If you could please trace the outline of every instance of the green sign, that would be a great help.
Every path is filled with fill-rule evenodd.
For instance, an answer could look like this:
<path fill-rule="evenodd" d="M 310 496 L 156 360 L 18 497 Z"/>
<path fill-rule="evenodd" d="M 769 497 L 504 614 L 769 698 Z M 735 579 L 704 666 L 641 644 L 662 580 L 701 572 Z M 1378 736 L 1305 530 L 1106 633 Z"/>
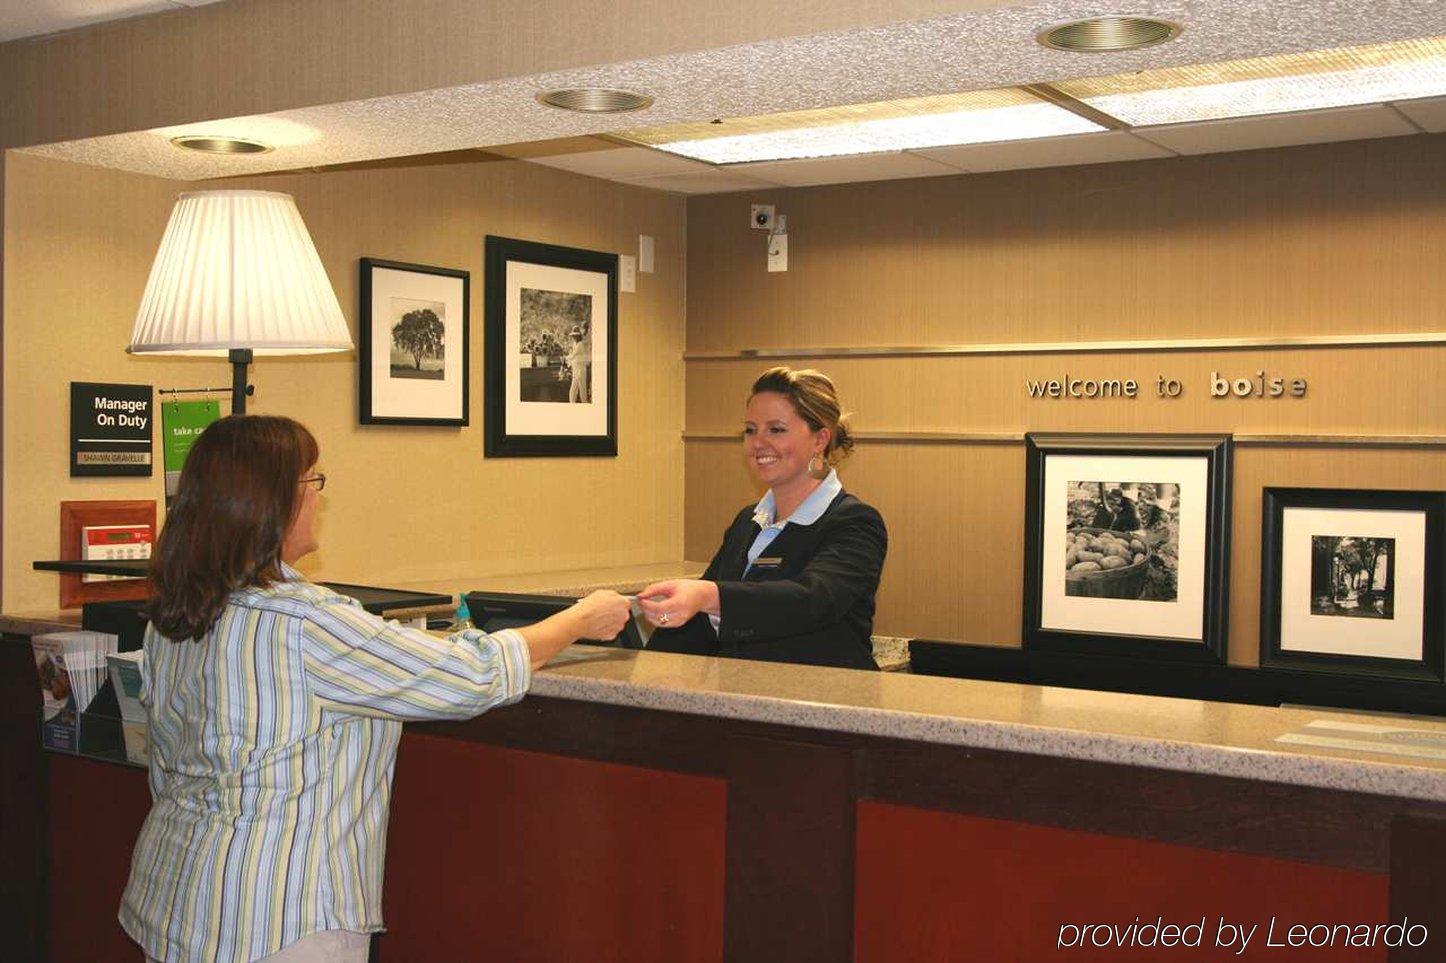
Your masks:
<path fill-rule="evenodd" d="M 180 474 L 186 458 L 196 439 L 205 428 L 220 417 L 219 403 L 215 400 L 169 401 L 162 404 L 162 442 L 165 477 L 165 490 L 168 501 L 174 497 L 178 487 Z"/>

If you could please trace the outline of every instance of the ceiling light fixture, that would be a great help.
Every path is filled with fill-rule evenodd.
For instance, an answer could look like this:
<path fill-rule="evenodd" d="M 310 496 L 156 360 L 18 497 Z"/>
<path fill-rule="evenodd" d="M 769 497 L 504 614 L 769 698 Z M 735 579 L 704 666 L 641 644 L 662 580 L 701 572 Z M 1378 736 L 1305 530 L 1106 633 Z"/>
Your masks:
<path fill-rule="evenodd" d="M 1171 40 L 1180 35 L 1183 29 L 1179 24 L 1156 18 L 1120 15 L 1096 17 L 1073 21 L 1045 29 L 1035 36 L 1038 42 L 1053 49 L 1072 52 L 1091 53 L 1117 52 L 1144 48 Z"/>
<path fill-rule="evenodd" d="M 233 137 L 209 135 L 182 135 L 171 138 L 171 143 L 178 148 L 209 154 L 253 154 L 270 152 L 274 149 L 271 145 L 258 141 Z"/>
<path fill-rule="evenodd" d="M 537 100 L 545 105 L 566 110 L 588 113 L 618 113 L 639 110 L 649 106 L 655 101 L 651 96 L 628 90 L 604 88 L 569 88 L 548 91 L 537 95 Z"/>
<path fill-rule="evenodd" d="M 1106 128 L 1018 88 L 1003 89 L 813 110 L 629 131 L 615 137 L 713 164 L 725 164 L 852 155 L 967 144 L 1007 141 L 1100 131 Z"/>
<path fill-rule="evenodd" d="M 1429 38 L 1356 47 L 1144 71 L 1105 77 L 1055 82 L 1050 87 L 1135 127 L 1392 102 L 1446 94 L 1446 38 Z"/>

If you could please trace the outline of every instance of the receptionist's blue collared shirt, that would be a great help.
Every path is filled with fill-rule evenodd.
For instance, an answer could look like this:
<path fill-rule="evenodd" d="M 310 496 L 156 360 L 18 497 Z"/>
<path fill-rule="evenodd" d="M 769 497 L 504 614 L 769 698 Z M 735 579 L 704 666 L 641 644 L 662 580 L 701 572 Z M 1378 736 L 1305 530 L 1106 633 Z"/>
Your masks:
<path fill-rule="evenodd" d="M 743 573 L 745 577 L 756 561 L 788 524 L 809 525 L 817 521 L 843 488 L 835 470 L 831 470 L 814 491 L 810 493 L 794 512 L 786 519 L 775 521 L 775 501 L 773 491 L 769 490 L 755 506 L 754 519 L 761 529 L 747 553 L 748 563 Z"/>
<path fill-rule="evenodd" d="M 747 552 L 747 561 L 743 574 L 744 578 L 762 555 L 767 546 L 773 542 L 788 524 L 810 525 L 818 520 L 842 489 L 836 470 L 832 470 L 789 517 L 780 521 L 775 521 L 775 499 L 771 488 L 755 506 L 754 519 L 761 529 Z M 709 620 L 715 632 L 719 629 L 721 618 L 710 614 Z"/>

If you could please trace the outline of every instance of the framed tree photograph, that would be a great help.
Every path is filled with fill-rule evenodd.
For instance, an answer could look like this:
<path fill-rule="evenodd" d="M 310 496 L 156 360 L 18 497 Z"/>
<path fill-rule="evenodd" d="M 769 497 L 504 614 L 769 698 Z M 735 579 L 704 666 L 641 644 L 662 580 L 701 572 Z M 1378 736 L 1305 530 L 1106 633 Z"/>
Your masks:
<path fill-rule="evenodd" d="M 1446 492 L 1270 488 L 1264 490 L 1262 532 L 1261 666 L 1310 670 L 1368 678 L 1446 681 L 1446 628 L 1443 624 L 1443 558 L 1446 554 Z"/>
<path fill-rule="evenodd" d="M 484 450 L 487 457 L 526 456 L 615 456 L 617 452 L 617 255 L 487 235 L 485 242 L 486 376 Z"/>
<path fill-rule="evenodd" d="M 468 271 L 368 258 L 360 258 L 359 362 L 359 420 L 361 424 L 468 426 L 469 320 L 470 276 Z"/>
<path fill-rule="evenodd" d="M 1226 656 L 1228 563 L 1232 446 L 1228 435 L 1141 435 L 1027 434 L 1026 441 L 1025 591 L 1023 637 L 1026 648 L 1042 651 L 1098 654 L 1223 664 Z"/>

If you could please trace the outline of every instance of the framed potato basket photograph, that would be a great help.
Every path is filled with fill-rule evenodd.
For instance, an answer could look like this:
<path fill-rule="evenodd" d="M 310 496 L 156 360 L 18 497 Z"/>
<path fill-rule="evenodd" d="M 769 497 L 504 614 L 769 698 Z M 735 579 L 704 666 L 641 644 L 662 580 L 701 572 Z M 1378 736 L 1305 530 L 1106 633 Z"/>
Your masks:
<path fill-rule="evenodd" d="M 1225 661 L 1232 442 L 1224 435 L 1027 434 L 1026 439 L 1025 591 L 1023 637 L 1026 648 L 1042 651 L 1097 654 L 1218 663 Z"/>

